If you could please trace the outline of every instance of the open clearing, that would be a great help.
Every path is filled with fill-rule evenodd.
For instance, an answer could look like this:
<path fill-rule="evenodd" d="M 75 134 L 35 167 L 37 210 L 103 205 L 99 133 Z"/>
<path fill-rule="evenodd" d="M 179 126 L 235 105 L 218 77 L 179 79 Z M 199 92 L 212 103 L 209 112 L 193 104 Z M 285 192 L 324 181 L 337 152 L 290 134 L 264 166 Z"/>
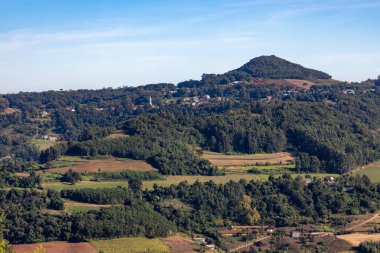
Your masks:
<path fill-rule="evenodd" d="M 38 139 L 34 139 L 30 142 L 35 145 L 36 145 L 39 150 L 42 151 L 47 149 L 55 145 L 57 142 L 50 141 L 46 140 Z"/>
<path fill-rule="evenodd" d="M 87 243 L 77 243 L 57 242 L 50 242 L 46 243 L 42 243 L 42 247 L 46 249 L 46 253 L 97 253 L 97 251 L 91 244 Z M 22 245 L 13 245 L 13 248 L 16 253 L 33 253 L 35 248 L 40 246 L 40 244 L 26 244 Z"/>
<path fill-rule="evenodd" d="M 108 240 L 104 240 L 94 241 L 90 243 L 99 251 L 101 250 L 105 253 L 140 253 L 145 252 L 164 253 L 169 252 L 169 248 L 160 240 L 156 238 L 154 239 L 150 239 L 139 237 L 128 237 L 124 238 L 120 238 Z"/>
<path fill-rule="evenodd" d="M 282 152 L 270 154 L 260 154 L 228 155 L 220 153 L 210 152 L 204 152 L 201 158 L 208 160 L 213 164 L 219 167 L 237 167 L 252 166 L 256 166 L 262 164 L 269 164 L 273 165 L 284 164 L 284 165 L 289 163 L 289 161 L 293 161 L 293 157 L 288 152 Z"/>
<path fill-rule="evenodd" d="M 186 180 L 190 185 L 197 181 L 202 182 L 207 182 L 211 180 L 218 184 L 222 184 L 226 183 L 230 181 L 238 181 L 242 179 L 249 181 L 251 180 L 264 181 L 268 179 L 269 175 L 261 174 L 229 174 L 222 176 L 168 176 L 165 180 L 161 180 L 143 181 L 143 188 L 152 189 L 154 184 L 161 186 L 169 186 L 173 184 L 176 185 Z M 106 188 L 125 187 L 129 186 L 127 181 L 102 181 L 98 182 L 94 181 L 81 181 L 74 185 L 69 184 L 60 182 L 46 182 L 41 185 L 46 189 L 53 189 L 59 191 L 65 189 L 72 189 L 95 188 Z M 309 175 L 312 177 L 322 178 L 328 176 L 338 177 L 338 174 L 326 174 L 322 173 L 310 174 L 299 174 L 295 173 L 290 175 L 294 178 L 300 176 L 305 177 L 305 175 Z M 277 176 L 282 176 L 280 175 L 274 175 Z"/>
<path fill-rule="evenodd" d="M 117 131 L 114 133 L 108 136 L 107 137 L 107 138 L 112 139 L 116 139 L 129 137 L 129 135 L 125 134 L 122 130 L 118 130 L 120 131 Z"/>
<path fill-rule="evenodd" d="M 295 168 L 295 165 L 266 165 L 262 166 L 255 166 L 235 167 L 225 167 L 221 169 L 227 173 L 240 174 L 245 174 L 252 170 L 260 172 L 260 174 L 282 174 L 288 171 L 289 172 L 291 173 L 291 170 Z"/>
<path fill-rule="evenodd" d="M 110 207 L 113 205 L 101 204 L 96 204 L 86 203 L 80 202 L 68 201 L 64 203 L 65 210 L 66 212 L 71 214 L 74 213 L 86 212 L 92 210 L 97 210 L 101 208 L 105 208 Z"/>
<path fill-rule="evenodd" d="M 99 171 L 103 172 L 107 172 L 128 171 L 126 170 L 135 171 L 158 171 L 149 164 L 144 161 L 123 159 L 119 159 L 113 158 L 96 160 L 74 159 L 70 161 L 66 159 L 57 162 L 60 162 L 57 165 L 61 165 L 60 163 L 64 163 L 70 166 L 57 167 L 45 170 L 47 172 L 64 173 L 71 169 L 71 170 L 76 171 L 82 173 L 98 173 Z M 42 174 L 43 172 L 39 170 L 38 174 Z M 73 162 L 75 164 L 69 164 Z"/>
<path fill-rule="evenodd" d="M 177 253 L 182 253 L 199 252 L 200 248 L 201 247 L 197 244 L 193 243 L 192 239 L 188 237 L 185 237 L 180 235 L 177 235 L 173 236 L 162 239 L 165 244 L 169 247 L 170 252 Z"/>
<path fill-rule="evenodd" d="M 103 204 L 104 205 L 98 204 L 94 204 L 78 202 L 68 201 L 70 202 L 65 202 L 64 205 L 66 207 L 83 207 L 81 206 L 90 207 L 111 207 L 111 205 L 107 205 Z"/>
<path fill-rule="evenodd" d="M 290 85 L 295 86 L 302 89 L 309 90 L 311 87 L 312 86 L 316 84 L 312 82 L 307 80 L 297 79 L 285 79 Z"/>
<path fill-rule="evenodd" d="M 341 235 L 337 236 L 337 238 L 347 241 L 347 242 L 356 247 L 360 245 L 359 244 L 366 241 L 370 241 L 379 242 L 380 240 L 380 234 L 369 234 L 353 233 L 355 234 L 351 234 Z"/>
<path fill-rule="evenodd" d="M 363 166 L 364 168 L 356 170 L 354 173 L 354 174 L 361 175 L 365 175 L 369 177 L 372 183 L 380 183 L 380 161 L 376 161 L 378 162 L 375 162 L 365 166 Z"/>

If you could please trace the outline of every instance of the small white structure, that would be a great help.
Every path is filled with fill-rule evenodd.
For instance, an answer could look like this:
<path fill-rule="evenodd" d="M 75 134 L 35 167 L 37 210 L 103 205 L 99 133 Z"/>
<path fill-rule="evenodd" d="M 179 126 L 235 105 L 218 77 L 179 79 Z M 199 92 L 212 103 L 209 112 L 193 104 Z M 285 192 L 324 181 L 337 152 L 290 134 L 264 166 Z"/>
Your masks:
<path fill-rule="evenodd" d="M 206 243 L 206 238 L 198 237 L 194 237 L 193 240 L 195 242 L 202 243 Z"/>

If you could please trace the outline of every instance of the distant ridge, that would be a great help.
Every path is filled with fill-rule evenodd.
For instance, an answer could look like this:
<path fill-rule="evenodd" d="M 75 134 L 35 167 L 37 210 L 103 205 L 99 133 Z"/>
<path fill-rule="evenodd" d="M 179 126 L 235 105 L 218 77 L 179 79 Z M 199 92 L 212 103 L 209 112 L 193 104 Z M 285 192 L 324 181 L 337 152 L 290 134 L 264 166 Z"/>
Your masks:
<path fill-rule="evenodd" d="M 284 79 L 300 79 L 312 81 L 320 79 L 331 79 L 330 75 L 324 72 L 303 67 L 303 66 L 288 61 L 273 55 L 269 56 L 261 56 L 253 59 L 239 68 L 223 74 L 204 74 L 202 77 L 203 84 L 211 83 L 214 84 L 226 84 L 235 81 L 250 81 L 254 78 Z"/>

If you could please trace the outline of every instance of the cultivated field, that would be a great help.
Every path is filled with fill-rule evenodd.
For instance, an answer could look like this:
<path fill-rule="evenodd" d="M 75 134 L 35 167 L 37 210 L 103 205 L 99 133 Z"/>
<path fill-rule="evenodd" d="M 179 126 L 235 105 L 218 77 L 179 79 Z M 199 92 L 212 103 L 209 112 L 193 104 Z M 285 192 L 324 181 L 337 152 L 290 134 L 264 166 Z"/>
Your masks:
<path fill-rule="evenodd" d="M 46 249 L 46 253 L 97 253 L 97 251 L 91 244 L 87 243 L 78 243 L 56 242 L 49 242 L 47 243 L 42 243 L 43 248 Z M 16 253 L 34 253 L 35 248 L 40 246 L 40 244 L 26 244 L 22 245 L 14 245 L 13 248 Z"/>
<path fill-rule="evenodd" d="M 68 160 L 66 156 L 65 160 L 58 161 L 54 166 L 58 167 L 45 170 L 47 172 L 64 173 L 71 169 L 71 170 L 76 171 L 82 173 L 98 173 L 99 171 L 104 172 L 113 172 L 130 170 L 133 171 L 157 171 L 152 166 L 144 161 L 111 158 L 107 159 L 93 160 L 78 159 Z M 44 172 L 40 171 L 37 173 L 41 174 Z"/>
<path fill-rule="evenodd" d="M 262 166 L 255 166 L 235 167 L 226 167 L 222 169 L 227 173 L 240 174 L 245 174 L 250 172 L 248 171 L 254 170 L 260 172 L 260 174 L 282 174 L 286 172 L 290 172 L 291 174 L 291 170 L 294 169 L 295 165 L 266 165 Z"/>
<path fill-rule="evenodd" d="M 264 181 L 268 179 L 269 175 L 265 174 L 250 174 L 228 174 L 224 176 L 168 176 L 165 180 L 161 180 L 143 181 L 143 188 L 152 189 L 154 184 L 161 186 L 169 186 L 173 184 L 176 185 L 186 180 L 190 185 L 197 181 L 202 182 L 207 182 L 211 180 L 218 184 L 224 184 L 230 181 L 238 181 L 242 179 L 249 181 L 251 180 Z M 92 181 L 81 181 L 74 185 L 64 183 L 60 182 L 46 182 L 41 185 L 46 189 L 53 189 L 59 191 L 65 189 L 72 189 L 95 188 L 113 188 L 121 186 L 122 187 L 128 187 L 128 181 L 102 181 L 98 182 Z M 318 173 L 314 174 L 307 174 L 313 177 L 322 178 L 328 176 L 337 177 L 337 174 L 331 174 Z M 290 175 L 294 178 L 300 176 L 304 177 L 306 174 L 299 174 L 295 173 Z M 282 176 L 280 175 L 274 175 L 277 176 Z"/>
<path fill-rule="evenodd" d="M 380 183 L 380 160 L 369 165 L 364 166 L 364 168 L 363 169 L 359 169 L 354 172 L 354 174 L 361 175 L 365 175 L 369 177 L 372 183 Z"/>
<path fill-rule="evenodd" d="M 309 90 L 311 87 L 312 86 L 316 84 L 307 80 L 295 79 L 285 79 L 290 85 L 295 86 L 302 89 Z"/>
<path fill-rule="evenodd" d="M 360 246 L 358 245 L 363 242 L 368 241 L 380 242 L 380 234 L 369 234 L 353 233 L 355 234 L 351 234 L 341 235 L 337 236 L 337 238 L 347 241 L 347 242 L 356 247 L 356 246 Z"/>
<path fill-rule="evenodd" d="M 200 246 L 199 245 L 192 242 L 191 238 L 182 236 L 180 235 L 176 235 L 174 236 L 168 237 L 161 240 L 169 247 L 169 251 L 173 253 L 182 253 L 199 252 L 200 248 Z"/>
<path fill-rule="evenodd" d="M 254 166 L 267 163 L 273 165 L 283 164 L 285 165 L 289 163 L 289 161 L 293 161 L 293 157 L 288 152 L 282 152 L 270 154 L 266 154 L 234 155 L 228 155 L 220 153 L 210 152 L 204 152 L 201 158 L 208 160 L 213 164 L 219 167 L 235 167 Z"/>
<path fill-rule="evenodd" d="M 120 238 L 108 240 L 104 240 L 94 241 L 90 243 L 99 251 L 101 250 L 105 253 L 140 253 L 145 252 L 164 253 L 169 252 L 169 248 L 159 239 L 150 239 L 139 237 L 130 237 L 126 238 Z"/>

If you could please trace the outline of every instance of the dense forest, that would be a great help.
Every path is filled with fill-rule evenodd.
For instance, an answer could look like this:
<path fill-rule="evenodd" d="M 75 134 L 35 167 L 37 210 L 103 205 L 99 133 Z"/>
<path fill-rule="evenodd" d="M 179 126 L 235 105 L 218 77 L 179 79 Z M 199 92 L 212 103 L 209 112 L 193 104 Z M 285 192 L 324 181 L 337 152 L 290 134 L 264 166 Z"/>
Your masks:
<path fill-rule="evenodd" d="M 176 230 L 175 226 L 151 208 L 148 204 L 143 202 L 137 196 L 126 195 L 124 199 L 123 205 L 110 208 L 104 208 L 98 211 L 94 211 L 70 215 L 65 214 L 53 215 L 44 212 L 44 208 L 58 209 L 62 209 L 61 200 L 60 196 L 53 192 L 43 193 L 33 190 L 16 190 L 4 191 L 0 191 L 0 207 L 6 215 L 6 227 L 8 232 L 5 233 L 5 238 L 12 243 L 20 243 L 39 242 L 56 240 L 71 241 L 85 241 L 92 238 L 109 238 L 132 235 L 141 235 L 149 237 L 154 237 L 165 236 L 172 233 Z M 115 194 L 116 190 L 107 190 L 109 195 Z M 129 199 L 134 199 L 134 201 L 126 201 Z"/>
<path fill-rule="evenodd" d="M 250 181 L 230 182 L 224 185 L 218 185 L 212 182 L 189 184 L 185 182 L 181 183 L 177 186 L 165 187 L 156 186 L 150 191 L 142 191 L 138 181 L 130 181 L 130 188 L 65 190 L 60 193 L 52 191 L 46 193 L 33 190 L 13 190 L 0 192 L 0 207 L 6 215 L 6 226 L 9 230 L 4 237 L 12 243 L 21 243 L 59 240 L 84 241 L 94 238 L 109 238 L 127 235 L 144 235 L 148 237 L 165 236 L 179 230 L 188 233 L 203 233 L 218 242 L 218 235 L 213 232 L 216 227 L 222 227 L 228 224 L 265 224 L 279 227 L 284 226 L 296 226 L 303 223 L 320 221 L 330 217 L 334 214 L 364 214 L 380 209 L 380 188 L 370 183 L 367 177 L 342 177 L 333 185 L 328 184 L 323 180 L 315 180 L 307 185 L 301 177 L 292 180 L 288 174 L 278 178 L 271 178 L 266 182 Z M 45 208 L 62 210 L 62 197 L 83 202 L 101 204 L 118 204 L 113 207 L 76 214 L 68 215 L 64 213 L 58 214 L 49 214 Z M 164 204 L 171 200 L 179 200 L 185 207 Z"/>

